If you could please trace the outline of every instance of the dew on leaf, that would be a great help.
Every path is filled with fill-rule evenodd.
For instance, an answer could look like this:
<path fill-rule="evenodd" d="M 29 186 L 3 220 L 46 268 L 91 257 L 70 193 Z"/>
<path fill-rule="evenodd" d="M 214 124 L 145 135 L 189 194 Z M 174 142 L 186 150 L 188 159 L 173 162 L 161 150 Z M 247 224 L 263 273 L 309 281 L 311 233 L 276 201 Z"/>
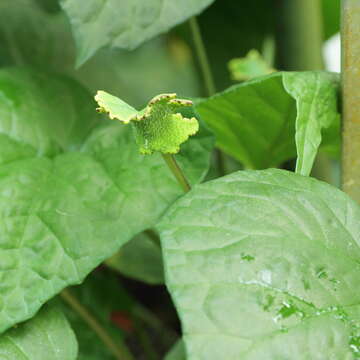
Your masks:
<path fill-rule="evenodd" d="M 260 273 L 261 279 L 265 284 L 270 285 L 272 282 L 272 273 L 271 271 L 266 269 L 267 270 L 262 270 Z"/>

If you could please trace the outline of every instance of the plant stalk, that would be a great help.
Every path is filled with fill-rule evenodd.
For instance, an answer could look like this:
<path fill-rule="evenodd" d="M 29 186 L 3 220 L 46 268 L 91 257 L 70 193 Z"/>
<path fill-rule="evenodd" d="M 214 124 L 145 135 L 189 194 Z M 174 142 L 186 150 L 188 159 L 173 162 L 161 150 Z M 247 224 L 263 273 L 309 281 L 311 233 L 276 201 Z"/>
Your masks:
<path fill-rule="evenodd" d="M 104 344 L 117 360 L 134 360 L 134 359 L 129 350 L 124 343 L 120 340 L 115 343 L 111 337 L 98 321 L 90 313 L 76 298 L 67 288 L 61 292 L 61 296 L 66 303 L 75 311 L 76 311 L 83 320 L 97 335 L 101 339 Z"/>
<path fill-rule="evenodd" d="M 163 158 L 165 161 L 167 165 L 185 192 L 191 191 L 191 187 L 189 183 L 181 169 L 178 164 L 173 154 L 162 154 Z"/>
<path fill-rule="evenodd" d="M 196 16 L 190 18 L 189 23 L 193 39 L 195 50 L 198 60 L 205 86 L 206 94 L 209 97 L 216 93 L 216 89 L 213 75 L 211 69 L 206 50 L 202 37 L 199 25 Z M 223 154 L 220 149 L 215 149 L 215 155 L 218 171 L 220 175 L 225 175 L 225 158 Z"/>
<path fill-rule="evenodd" d="M 343 141 L 342 154 L 342 189 L 360 204 L 360 100 L 359 102 L 360 87 L 360 0 L 342 0 L 341 30 L 342 46 L 342 85 L 343 107 L 343 132 L 342 137 Z"/>
<path fill-rule="evenodd" d="M 205 87 L 207 92 L 207 96 L 211 96 L 215 94 L 216 90 L 214 81 L 209 62 L 208 58 L 204 44 L 199 26 L 196 17 L 192 17 L 189 21 L 190 26 L 193 38 L 194 44 L 200 67 L 203 76 Z"/>

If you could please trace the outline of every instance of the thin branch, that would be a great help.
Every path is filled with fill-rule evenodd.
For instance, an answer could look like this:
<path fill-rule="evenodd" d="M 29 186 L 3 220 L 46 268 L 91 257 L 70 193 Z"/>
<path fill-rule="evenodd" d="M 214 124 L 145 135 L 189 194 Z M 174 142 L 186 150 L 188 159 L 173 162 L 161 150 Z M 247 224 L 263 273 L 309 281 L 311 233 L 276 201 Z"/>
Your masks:
<path fill-rule="evenodd" d="M 70 306 L 97 335 L 108 349 L 114 356 L 118 360 L 135 360 L 129 350 L 123 342 L 119 340 L 115 343 L 111 337 L 103 327 L 97 320 L 76 298 L 67 288 L 61 292 L 61 296 L 66 303 Z"/>
<path fill-rule="evenodd" d="M 181 186 L 183 188 L 184 192 L 186 192 L 190 191 L 191 187 L 183 172 L 179 166 L 175 158 L 172 154 L 162 154 L 163 158 L 171 171 L 174 175 Z"/>

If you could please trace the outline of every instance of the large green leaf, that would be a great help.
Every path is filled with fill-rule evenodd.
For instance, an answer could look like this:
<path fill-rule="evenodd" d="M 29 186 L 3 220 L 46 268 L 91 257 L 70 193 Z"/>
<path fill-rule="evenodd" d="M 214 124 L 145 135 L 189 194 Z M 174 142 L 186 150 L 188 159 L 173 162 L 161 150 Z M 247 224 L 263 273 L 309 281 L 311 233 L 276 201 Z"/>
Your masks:
<path fill-rule="evenodd" d="M 112 322 L 112 314 L 119 312 L 125 315 L 131 313 L 132 300 L 120 284 L 117 278 L 106 272 L 100 271 L 96 271 L 88 277 L 82 285 L 70 289 L 71 293 L 99 323 L 111 338 L 115 344 L 123 341 L 124 336 L 124 332 Z M 94 331 L 72 308 L 64 305 L 64 310 L 76 334 L 79 344 L 79 356 L 77 360 L 114 360 L 113 355 L 107 348 Z M 131 318 L 129 314 L 129 322 Z"/>
<path fill-rule="evenodd" d="M 310 171 L 323 133 L 329 138 L 324 140 L 326 144 L 332 148 L 339 147 L 339 116 L 337 110 L 337 102 L 338 80 L 336 75 L 324 72 L 315 72 L 293 73 L 280 72 L 234 86 L 225 91 L 198 103 L 195 108 L 202 118 L 211 128 L 217 137 L 218 146 L 225 152 L 242 162 L 246 167 L 260 169 L 276 166 L 298 154 L 297 172 L 307 175 Z M 296 147 L 294 138 L 296 132 Z"/>
<path fill-rule="evenodd" d="M 0 66 L 19 65 L 29 65 L 44 69 L 48 69 L 68 74 L 76 78 L 93 92 L 99 89 L 104 89 L 119 96 L 134 106 L 141 108 L 155 94 L 163 92 L 175 92 L 188 96 L 198 96 L 199 87 L 190 49 L 184 41 L 174 36 L 168 38 L 163 36 L 148 42 L 132 52 L 118 49 L 105 49 L 100 51 L 78 70 L 74 69 L 76 51 L 67 17 L 63 11 L 56 12 L 57 0 L 38 0 L 39 5 L 33 0 L 18 0 L 14 1 L 0 1 Z"/>
<path fill-rule="evenodd" d="M 68 15 L 72 25 L 78 49 L 77 63 L 81 64 L 91 57 L 97 50 L 105 46 L 117 47 L 127 49 L 134 49 L 143 42 L 161 33 L 165 32 L 174 26 L 184 21 L 188 18 L 199 13 L 206 7 L 211 4 L 214 0 L 187 0 L 180 2 L 173 0 L 149 0 L 141 2 L 134 0 L 104 0 L 106 1 L 93 0 L 87 1 L 86 4 L 73 0 L 61 0 L 61 5 Z"/>
<path fill-rule="evenodd" d="M 73 360 L 77 359 L 78 348 L 75 336 L 68 322 L 62 313 L 56 307 L 45 306 L 34 318 L 8 331 L 0 337 L 0 359 L 5 360 Z"/>
<path fill-rule="evenodd" d="M 20 65 L 30 65 L 42 68 L 51 68 L 60 71 L 65 68 L 70 69 L 73 65 L 75 48 L 67 20 L 63 14 L 51 11 L 56 9 L 56 3 L 52 0 L 40 1 L 45 9 L 40 7 L 40 4 L 36 4 L 35 0 L 18 0 L 14 1 L 0 1 L 0 66 L 8 66 L 13 64 Z M 50 10 L 49 13 L 44 9 Z"/>
<path fill-rule="evenodd" d="M 131 278 L 142 281 L 149 284 L 163 284 L 164 280 L 163 271 L 163 265 L 160 245 L 156 234 L 151 232 L 144 232 L 137 235 L 122 247 L 119 252 L 107 260 L 106 264 L 120 272 L 122 274 Z"/>
<path fill-rule="evenodd" d="M 264 171 L 243 171 L 197 186 L 172 206 L 160 224 L 167 285 L 171 293 L 182 321 L 183 331 L 189 359 L 266 360 L 290 359 L 295 360 L 351 359 L 358 358 L 360 333 L 360 295 L 358 288 L 360 277 L 360 207 L 345 194 L 325 183 L 282 170 L 271 169 Z"/>
<path fill-rule="evenodd" d="M 94 111 L 95 103 L 90 99 L 87 91 L 75 81 L 66 77 L 55 75 L 47 72 L 31 71 L 25 68 L 11 68 L 0 71 L 0 123 L 1 137 L 6 139 L 6 148 L 3 143 L 0 158 L 0 162 L 6 162 L 20 158 L 14 148 L 8 149 L 9 143 L 13 146 L 26 147 L 26 156 L 54 156 L 68 150 L 79 150 L 90 131 L 96 126 L 98 119 Z"/>
<path fill-rule="evenodd" d="M 5 331 L 9 327 L 34 315 L 41 305 L 69 284 L 80 283 L 91 270 L 117 251 L 121 245 L 143 230 L 153 227 L 168 205 L 184 193 L 173 175 L 167 168 L 159 154 L 145 157 L 138 154 L 131 130 L 117 123 L 103 124 L 89 132 L 95 122 L 91 111 L 96 115 L 93 101 L 86 91 L 73 81 L 23 69 L 12 68 L 0 70 L 0 150 L 1 155 L 0 178 L 0 219 L 2 230 L 0 254 L 1 294 L 0 330 Z M 204 129 L 185 144 L 177 159 L 192 184 L 199 181 L 206 175 L 213 138 Z"/>

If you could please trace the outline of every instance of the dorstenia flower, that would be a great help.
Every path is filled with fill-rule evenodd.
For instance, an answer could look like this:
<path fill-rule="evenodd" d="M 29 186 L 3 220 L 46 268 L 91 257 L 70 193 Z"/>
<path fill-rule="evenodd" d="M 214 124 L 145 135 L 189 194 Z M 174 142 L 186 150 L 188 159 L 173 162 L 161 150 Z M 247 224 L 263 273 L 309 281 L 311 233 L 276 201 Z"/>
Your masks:
<path fill-rule="evenodd" d="M 99 105 L 98 111 L 107 113 L 111 119 L 115 119 L 119 120 L 125 124 L 131 123 L 134 129 L 136 139 L 141 154 L 151 154 L 156 151 L 173 154 L 179 152 L 181 144 L 187 140 L 189 136 L 194 135 L 199 129 L 198 121 L 194 117 L 188 118 L 183 116 L 181 112 L 181 108 L 192 106 L 192 101 L 180 99 L 176 98 L 176 94 L 162 94 L 153 98 L 143 110 L 138 111 L 120 99 L 103 91 L 98 91 L 95 97 L 95 99 Z"/>

